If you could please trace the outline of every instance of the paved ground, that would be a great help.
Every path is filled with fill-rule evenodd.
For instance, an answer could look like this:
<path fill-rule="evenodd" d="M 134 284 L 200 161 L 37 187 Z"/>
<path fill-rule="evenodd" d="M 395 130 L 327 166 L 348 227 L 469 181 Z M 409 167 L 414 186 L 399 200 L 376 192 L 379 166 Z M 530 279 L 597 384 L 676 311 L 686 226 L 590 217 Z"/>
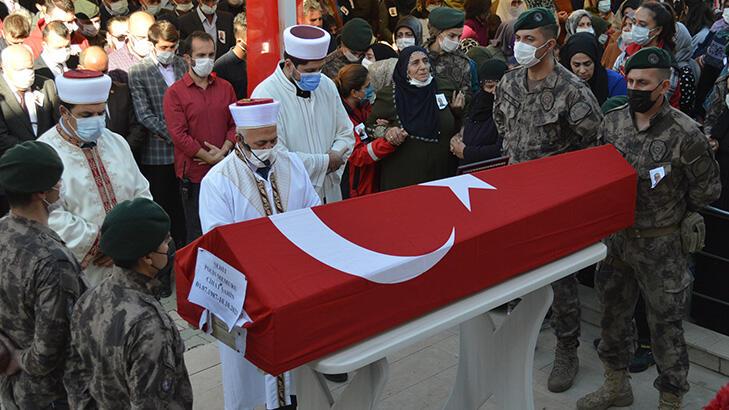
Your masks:
<path fill-rule="evenodd" d="M 451 329 L 389 357 L 390 367 L 390 377 L 381 402 L 378 408 L 382 410 L 420 410 L 439 409 L 446 400 L 455 377 L 458 353 L 459 337 L 456 329 Z M 549 328 L 541 332 L 535 357 L 534 387 L 536 408 L 555 410 L 572 409 L 577 399 L 600 385 L 602 378 L 602 367 L 591 341 L 599 334 L 597 328 L 583 322 L 582 343 L 579 349 L 581 368 L 576 385 L 566 393 L 554 394 L 547 391 L 546 382 L 552 363 L 555 340 Z M 219 359 L 216 343 L 211 343 L 212 338 L 188 327 L 175 312 L 174 297 L 163 301 L 180 328 L 187 347 L 186 362 L 192 380 L 196 409 L 223 409 L 223 400 Z M 685 409 L 700 410 L 714 395 L 719 388 L 729 382 L 729 378 L 692 364 L 689 376 L 691 390 L 685 398 Z M 645 372 L 633 376 L 632 383 L 637 402 L 629 409 L 655 409 L 659 393 L 651 386 L 657 372 L 654 367 Z M 345 385 L 331 385 L 335 397 Z M 496 410 L 495 405 L 487 403 L 482 409 Z"/>

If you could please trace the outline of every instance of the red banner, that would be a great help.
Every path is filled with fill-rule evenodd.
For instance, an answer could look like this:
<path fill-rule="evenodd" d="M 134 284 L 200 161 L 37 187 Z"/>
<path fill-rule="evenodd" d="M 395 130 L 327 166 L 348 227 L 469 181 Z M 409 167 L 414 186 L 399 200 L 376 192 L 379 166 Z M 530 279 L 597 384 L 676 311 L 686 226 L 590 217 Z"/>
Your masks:
<path fill-rule="evenodd" d="M 248 96 L 252 93 L 254 88 L 274 71 L 276 65 L 280 60 L 282 53 L 280 34 L 278 0 L 256 0 L 248 2 L 246 11 L 248 28 L 247 32 L 248 54 L 247 60 L 248 74 Z"/>
<path fill-rule="evenodd" d="M 205 248 L 244 274 L 249 282 L 244 308 L 254 322 L 248 328 L 246 357 L 258 367 L 274 375 L 294 368 L 513 277 L 584 248 L 634 223 L 636 172 L 611 145 L 586 150 L 349 200 L 217 228 L 176 253 L 178 311 L 183 318 L 196 327 L 203 309 L 186 301 L 194 275 L 198 247 Z"/>

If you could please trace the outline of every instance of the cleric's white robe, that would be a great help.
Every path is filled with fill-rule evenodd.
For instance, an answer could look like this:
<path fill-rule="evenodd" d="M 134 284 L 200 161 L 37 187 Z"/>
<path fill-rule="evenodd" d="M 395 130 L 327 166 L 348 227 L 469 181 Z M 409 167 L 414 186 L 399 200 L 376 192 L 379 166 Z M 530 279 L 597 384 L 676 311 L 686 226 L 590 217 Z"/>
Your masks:
<path fill-rule="evenodd" d="M 281 103 L 277 124 L 278 144 L 299 155 L 320 198 L 327 203 L 335 202 L 342 199 L 340 184 L 344 165 L 334 172 L 327 173 L 329 160 L 328 151 L 344 151 L 344 163 L 353 150 L 354 142 L 352 125 L 333 81 L 323 75 L 319 87 L 307 98 L 297 97 L 295 85 L 286 78 L 279 65 L 274 72 L 256 87 L 252 94 L 252 98 L 273 98 Z"/>
<path fill-rule="evenodd" d="M 140 197 L 152 199 L 148 182 L 138 169 L 129 145 L 123 137 L 108 130 L 104 129 L 94 148 L 83 149 L 64 139 L 54 126 L 37 139 L 51 145 L 59 155 L 64 165 L 61 183 L 62 208 L 53 211 L 49 217 L 49 225 L 63 240 L 79 261 L 88 265 L 84 270 L 91 286 L 94 286 L 111 273 L 116 267 L 103 268 L 90 262 L 99 245 L 100 228 L 108 211 L 120 202 Z"/>
<path fill-rule="evenodd" d="M 201 182 L 199 201 L 199 212 L 202 230 L 205 233 L 218 226 L 264 217 L 265 213 L 257 185 L 254 178 L 264 183 L 269 203 L 275 215 L 276 211 L 271 183 L 253 172 L 247 163 L 243 161 L 233 152 L 210 170 Z M 225 410 L 251 409 L 265 403 L 268 409 L 278 407 L 276 381 L 274 377 L 265 374 L 244 358 L 244 355 L 219 342 L 224 392 Z M 320 200 L 311 183 L 300 157 L 288 152 L 280 151 L 270 172 L 275 175 L 276 183 L 284 211 L 311 207 L 319 204 Z M 291 376 L 286 372 L 285 379 L 287 400 L 293 394 Z"/>

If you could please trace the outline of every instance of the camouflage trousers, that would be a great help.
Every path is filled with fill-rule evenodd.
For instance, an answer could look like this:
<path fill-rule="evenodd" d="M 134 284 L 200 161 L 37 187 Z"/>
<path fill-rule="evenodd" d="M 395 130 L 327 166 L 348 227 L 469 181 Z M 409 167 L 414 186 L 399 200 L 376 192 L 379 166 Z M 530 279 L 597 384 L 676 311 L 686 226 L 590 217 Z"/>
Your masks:
<path fill-rule="evenodd" d="M 688 269 L 688 256 L 682 251 L 680 232 L 654 238 L 629 238 L 623 231 L 607 239 L 608 256 L 598 269 L 595 276 L 595 288 L 603 306 L 602 327 L 602 341 L 598 350 L 599 356 L 606 367 L 615 370 L 628 368 L 634 353 L 634 336 L 632 319 L 639 293 L 643 295 L 651 338 L 652 349 L 659 374 L 653 385 L 660 391 L 682 395 L 690 389 L 687 380 L 689 362 L 682 322 L 686 312 L 692 278 Z"/>
<path fill-rule="evenodd" d="M 554 295 L 553 302 L 551 308 L 552 314 L 550 323 L 560 344 L 566 347 L 575 347 L 579 345 L 581 311 L 578 293 L 578 282 L 575 273 L 552 284 Z"/>

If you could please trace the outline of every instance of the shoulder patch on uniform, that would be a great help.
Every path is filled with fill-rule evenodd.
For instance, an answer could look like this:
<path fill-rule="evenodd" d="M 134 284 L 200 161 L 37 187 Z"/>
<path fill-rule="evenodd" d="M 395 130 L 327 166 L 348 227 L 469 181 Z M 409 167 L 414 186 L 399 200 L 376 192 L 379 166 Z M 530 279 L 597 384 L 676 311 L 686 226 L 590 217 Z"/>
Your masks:
<path fill-rule="evenodd" d="M 592 113 L 592 107 L 588 103 L 580 101 L 582 102 L 578 102 L 571 107 L 569 113 L 570 122 L 573 124 L 576 124 L 580 122 L 590 114 Z"/>
<path fill-rule="evenodd" d="M 682 162 L 686 164 L 692 164 L 695 162 L 705 154 L 708 148 L 708 142 L 696 139 L 690 143 L 686 149 L 682 151 L 681 158 Z"/>

